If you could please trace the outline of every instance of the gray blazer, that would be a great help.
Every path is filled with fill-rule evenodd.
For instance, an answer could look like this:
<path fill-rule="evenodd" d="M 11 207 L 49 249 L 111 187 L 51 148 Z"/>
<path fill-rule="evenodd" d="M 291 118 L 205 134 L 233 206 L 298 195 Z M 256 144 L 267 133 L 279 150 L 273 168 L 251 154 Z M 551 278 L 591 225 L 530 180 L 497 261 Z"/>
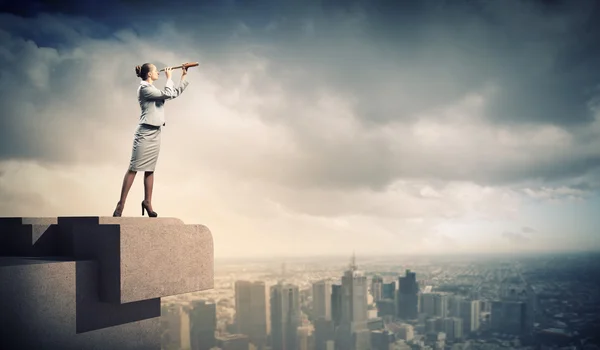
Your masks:
<path fill-rule="evenodd" d="M 164 105 L 166 101 L 178 97 L 185 89 L 189 83 L 187 80 L 183 80 L 177 88 L 174 87 L 174 83 L 171 79 L 167 79 L 165 87 L 163 91 L 145 81 L 141 81 L 137 91 L 138 99 L 141 109 L 140 124 L 147 124 L 155 126 L 160 126 L 165 125 Z"/>

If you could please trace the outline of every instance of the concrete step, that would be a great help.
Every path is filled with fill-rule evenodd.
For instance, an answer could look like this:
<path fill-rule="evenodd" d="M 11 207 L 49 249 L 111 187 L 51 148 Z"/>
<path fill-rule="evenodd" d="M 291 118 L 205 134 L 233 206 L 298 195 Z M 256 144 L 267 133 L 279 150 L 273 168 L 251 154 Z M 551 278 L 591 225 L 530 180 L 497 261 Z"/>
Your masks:
<path fill-rule="evenodd" d="M 180 219 L 168 218 L 60 217 L 56 218 L 0 218 L 0 256 L 53 256 L 70 258 L 74 260 L 96 260 L 100 269 L 100 299 L 105 302 L 123 304 L 143 300 L 205 290 L 213 288 L 214 268 L 214 251 L 212 235 L 206 226 L 184 224 Z"/>

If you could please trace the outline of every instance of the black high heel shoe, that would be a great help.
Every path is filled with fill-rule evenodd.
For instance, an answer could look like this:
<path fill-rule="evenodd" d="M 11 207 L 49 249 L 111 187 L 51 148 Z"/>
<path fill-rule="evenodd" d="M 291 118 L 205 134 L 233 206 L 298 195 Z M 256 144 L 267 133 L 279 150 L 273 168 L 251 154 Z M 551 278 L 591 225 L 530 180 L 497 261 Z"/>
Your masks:
<path fill-rule="evenodd" d="M 141 204 L 142 210 L 142 216 L 144 216 L 144 212 L 146 211 L 147 212 L 149 217 L 156 217 L 159 215 L 156 212 L 149 210 L 148 206 L 146 206 L 143 200 Z"/>
<path fill-rule="evenodd" d="M 117 208 L 115 209 L 113 213 L 113 217 L 121 217 L 122 213 L 123 207 L 120 202 L 117 203 Z"/>

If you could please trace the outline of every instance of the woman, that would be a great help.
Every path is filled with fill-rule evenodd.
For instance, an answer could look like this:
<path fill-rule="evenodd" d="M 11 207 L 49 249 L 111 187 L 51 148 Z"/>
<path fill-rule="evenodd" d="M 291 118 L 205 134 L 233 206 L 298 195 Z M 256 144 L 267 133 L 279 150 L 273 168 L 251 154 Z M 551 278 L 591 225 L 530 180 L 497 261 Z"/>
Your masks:
<path fill-rule="evenodd" d="M 185 80 L 187 69 L 183 67 L 179 87 L 175 88 L 171 76 L 171 68 L 166 68 L 165 72 L 167 80 L 164 90 L 157 89 L 153 84 L 159 77 L 159 73 L 154 64 L 146 63 L 141 66 L 136 66 L 136 76 L 142 78 L 137 91 L 138 99 L 141 109 L 140 121 L 134 137 L 132 154 L 129 167 L 123 180 L 120 199 L 113 213 L 113 217 L 120 217 L 122 213 L 128 193 L 138 171 L 144 171 L 144 199 L 141 204 L 143 217 L 146 210 L 149 217 L 157 217 L 157 213 L 153 210 L 151 202 L 154 177 L 154 172 L 160 149 L 161 137 L 161 127 L 165 125 L 164 106 L 166 101 L 178 97 L 190 83 Z"/>

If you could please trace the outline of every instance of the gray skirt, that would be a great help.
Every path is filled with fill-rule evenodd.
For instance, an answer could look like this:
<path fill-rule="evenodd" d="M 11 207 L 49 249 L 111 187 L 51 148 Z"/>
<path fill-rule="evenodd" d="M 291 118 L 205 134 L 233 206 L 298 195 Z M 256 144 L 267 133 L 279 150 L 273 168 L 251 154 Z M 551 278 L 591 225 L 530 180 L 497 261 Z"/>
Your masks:
<path fill-rule="evenodd" d="M 158 127 L 144 124 L 140 124 L 136 130 L 133 145 L 132 154 L 129 167 L 129 171 L 142 171 L 151 172 L 155 169 L 160 150 L 161 140 L 161 127 Z"/>

